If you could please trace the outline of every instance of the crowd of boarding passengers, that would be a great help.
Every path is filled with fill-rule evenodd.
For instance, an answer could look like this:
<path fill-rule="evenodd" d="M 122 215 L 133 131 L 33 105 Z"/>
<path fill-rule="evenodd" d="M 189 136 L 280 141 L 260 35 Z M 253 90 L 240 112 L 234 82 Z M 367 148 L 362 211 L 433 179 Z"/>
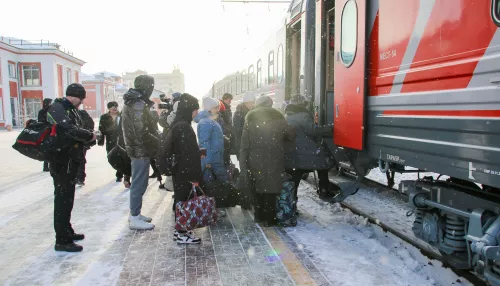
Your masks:
<path fill-rule="evenodd" d="M 74 242 L 85 238 L 84 234 L 75 233 L 70 221 L 74 201 L 76 184 L 84 185 L 85 176 L 85 154 L 93 145 L 106 146 L 106 152 L 121 152 L 124 158 L 119 162 L 110 162 L 116 170 L 116 182 L 123 182 L 125 187 L 130 189 L 130 205 L 129 226 L 131 230 L 153 230 L 152 218 L 141 214 L 142 202 L 150 178 L 157 178 L 161 188 L 173 191 L 174 202 L 187 201 L 193 186 L 203 185 L 215 177 L 219 180 L 230 180 L 228 169 L 232 166 L 230 156 L 235 154 L 239 162 L 240 172 L 237 187 L 244 190 L 252 199 L 241 207 L 250 210 L 253 206 L 255 222 L 268 226 L 276 225 L 276 199 L 282 191 L 283 175 L 294 181 L 293 198 L 297 201 L 297 189 L 303 175 L 316 170 L 319 178 L 319 196 L 327 195 L 329 191 L 328 171 L 332 166 L 327 148 L 322 144 L 322 137 L 331 135 L 333 126 L 319 126 L 309 108 L 310 104 L 303 95 L 294 95 L 283 110 L 273 109 L 273 100 L 267 95 L 254 96 L 250 92 L 244 95 L 233 116 L 231 111 L 232 95 L 227 93 L 220 100 L 209 97 L 202 98 L 201 112 L 198 99 L 187 93 L 176 93 L 172 95 L 173 108 L 158 115 L 151 97 L 154 87 L 154 79 L 147 75 L 140 75 L 135 79 L 134 86 L 123 95 L 124 105 L 120 113 L 117 102 L 111 102 L 107 105 L 109 112 L 101 116 L 98 129 L 94 131 L 94 122 L 87 112 L 79 108 L 86 96 L 85 88 L 77 82 L 68 86 L 65 97 L 53 100 L 45 100 L 38 121 L 44 120 L 58 126 L 58 135 L 75 142 L 71 152 L 56 161 L 44 164 L 44 171 L 49 171 L 53 178 L 55 191 L 54 224 L 56 235 L 55 251 L 79 252 L 84 248 Z M 160 133 L 158 125 L 173 136 L 172 152 L 177 161 L 170 182 L 161 183 L 162 177 L 154 161 L 158 152 Z M 181 244 L 201 243 L 192 231 L 174 231 L 174 240 Z M 192 126 L 192 121 L 197 123 L 197 133 Z M 149 175 L 151 165 L 154 173 Z M 219 211 L 219 215 L 224 215 L 224 211 Z"/>

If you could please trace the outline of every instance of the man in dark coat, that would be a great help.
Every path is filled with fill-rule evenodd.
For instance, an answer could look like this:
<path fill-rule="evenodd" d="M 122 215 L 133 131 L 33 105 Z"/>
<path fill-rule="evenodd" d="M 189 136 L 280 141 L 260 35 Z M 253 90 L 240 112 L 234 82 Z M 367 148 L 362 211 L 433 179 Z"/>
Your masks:
<path fill-rule="evenodd" d="M 198 113 L 199 105 L 198 100 L 194 97 L 186 93 L 181 95 L 178 105 L 175 119 L 167 136 L 165 155 L 175 157 L 175 164 L 173 173 L 174 195 L 174 206 L 179 201 L 188 201 L 193 185 L 198 185 L 201 180 L 202 169 L 201 168 L 201 156 L 197 141 L 196 135 L 192 127 L 191 123 Z M 174 237 L 178 243 L 184 244 L 201 243 L 200 239 L 195 237 L 193 232 L 186 232 L 174 231 Z"/>
<path fill-rule="evenodd" d="M 319 126 L 314 123 L 313 117 L 307 108 L 308 103 L 302 95 L 296 95 L 291 99 L 289 104 L 285 107 L 285 117 L 288 124 L 295 127 L 296 137 L 294 142 L 287 142 L 285 145 L 285 168 L 290 175 L 292 175 L 295 185 L 295 200 L 297 200 L 297 190 L 303 174 L 311 172 L 318 171 L 320 191 L 318 192 L 322 195 L 326 194 L 329 186 L 328 171 L 334 163 L 330 157 L 326 146 L 322 145 L 322 138 L 329 135 L 331 136 L 333 131 L 333 125 Z"/>
<path fill-rule="evenodd" d="M 38 116 L 38 122 L 43 122 L 48 123 L 47 114 L 48 109 L 51 103 L 52 103 L 52 99 L 48 98 L 45 98 L 43 101 L 43 106 L 41 110 L 39 111 Z M 49 172 L 49 162 L 47 161 L 45 161 L 43 165 L 43 171 L 45 172 Z"/>
<path fill-rule="evenodd" d="M 247 188 L 250 188 L 254 197 L 255 217 L 256 222 L 262 222 L 266 225 L 272 225 L 276 224 L 276 196 L 281 193 L 282 183 L 282 175 L 284 171 L 284 145 L 286 140 L 293 140 L 295 136 L 294 129 L 288 126 L 282 113 L 272 107 L 273 103 L 272 99 L 268 96 L 263 95 L 256 99 L 256 108 L 249 112 L 246 117 L 241 139 L 240 160 L 240 167 Z"/>
<path fill-rule="evenodd" d="M 233 153 L 237 154 L 238 161 L 240 154 L 239 155 L 240 148 L 241 138 L 245 121 L 245 118 L 248 112 L 254 108 L 255 102 L 255 98 L 253 94 L 247 92 L 243 97 L 242 102 L 237 106 L 236 111 L 233 118 Z"/>
<path fill-rule="evenodd" d="M 220 113 L 220 119 L 222 128 L 223 128 L 225 139 L 224 162 L 227 167 L 230 163 L 230 158 L 231 152 L 234 147 L 233 126 L 231 104 L 233 97 L 230 93 L 225 93 L 222 98 L 221 102 Z"/>
<path fill-rule="evenodd" d="M 82 161 L 84 157 L 84 143 L 91 141 L 96 139 L 96 135 L 89 131 L 83 128 L 83 123 L 78 113 L 77 109 L 86 97 L 86 92 L 83 86 L 77 83 L 70 84 L 66 91 L 66 97 L 55 100 L 48 110 L 47 117 L 50 124 L 56 124 L 58 140 L 63 140 L 70 143 L 68 148 L 61 150 L 56 158 L 50 162 L 50 172 L 54 182 L 54 227 L 56 234 L 56 241 L 55 250 L 59 251 L 78 252 L 83 250 L 83 247 L 74 243 L 74 241 L 84 239 L 84 235 L 75 233 L 70 222 L 72 209 L 74 202 L 76 177 L 79 165 Z"/>
<path fill-rule="evenodd" d="M 127 153 L 131 159 L 132 171 L 132 184 L 130 190 L 130 205 L 129 228 L 133 230 L 150 230 L 154 228 L 154 225 L 150 223 L 152 218 L 141 215 L 142 199 L 148 185 L 150 159 L 156 155 L 156 151 L 158 144 L 158 135 L 155 121 L 150 110 L 154 103 L 149 99 L 154 89 L 154 80 L 151 76 L 145 75 L 139 75 L 134 82 L 134 89 L 129 89 L 124 96 L 125 105 L 122 114 L 122 127 L 124 135 L 124 140 Z"/>
<path fill-rule="evenodd" d="M 83 159 L 80 163 L 77 175 L 77 185 L 82 186 L 86 185 L 85 184 L 86 172 L 85 174 L 86 158 L 86 154 L 89 149 L 97 143 L 94 139 L 93 141 L 85 143 L 84 146 L 84 153 Z M 93 132 L 95 127 L 95 124 L 93 120 L 89 114 L 84 110 L 78 110 L 80 116 L 82 121 L 83 126 L 82 127 L 87 130 L 91 132 Z"/>
<path fill-rule="evenodd" d="M 106 152 L 108 153 L 116 146 L 119 135 L 122 131 L 118 130 L 118 126 L 121 120 L 121 115 L 118 110 L 118 103 L 115 101 L 107 103 L 108 113 L 103 114 L 100 118 L 99 126 L 99 130 L 102 135 L 98 141 L 98 145 L 103 146 L 106 142 Z M 123 178 L 123 174 L 117 170 L 116 175 L 116 181 L 121 182 Z"/>

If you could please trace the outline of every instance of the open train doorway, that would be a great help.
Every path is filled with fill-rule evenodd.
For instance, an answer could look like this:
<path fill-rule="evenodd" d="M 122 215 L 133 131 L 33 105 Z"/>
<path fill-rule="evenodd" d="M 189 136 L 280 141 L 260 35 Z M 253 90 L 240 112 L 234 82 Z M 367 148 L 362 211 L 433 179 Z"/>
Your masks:
<path fill-rule="evenodd" d="M 325 50 L 323 64 L 324 66 L 324 85 L 325 85 L 321 100 L 324 110 L 322 110 L 320 120 L 322 124 L 331 124 L 334 120 L 334 97 L 335 53 L 335 1 L 326 1 L 325 6 L 324 20 L 325 26 L 324 26 L 326 37 L 323 38 L 324 44 L 323 46 Z"/>
<path fill-rule="evenodd" d="M 300 93 L 300 89 L 301 79 L 300 75 L 301 67 L 301 42 L 302 38 L 301 33 L 301 20 L 289 25 L 287 29 L 287 52 L 286 67 L 287 81 L 285 95 L 285 100 L 287 101 L 295 94 Z"/>

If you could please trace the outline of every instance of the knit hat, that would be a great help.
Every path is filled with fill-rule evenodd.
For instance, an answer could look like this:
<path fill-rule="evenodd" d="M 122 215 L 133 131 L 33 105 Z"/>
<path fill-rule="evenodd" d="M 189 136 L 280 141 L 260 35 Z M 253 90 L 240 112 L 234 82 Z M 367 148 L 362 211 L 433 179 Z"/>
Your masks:
<path fill-rule="evenodd" d="M 219 107 L 219 101 L 210 97 L 207 97 L 203 98 L 203 108 L 205 111 L 209 111 L 214 108 L 217 107 Z"/>
<path fill-rule="evenodd" d="M 84 99 L 86 98 L 86 91 L 84 87 L 81 84 L 77 83 L 73 83 L 69 85 L 66 90 L 66 96 L 79 98 L 83 100 Z"/>
<path fill-rule="evenodd" d="M 269 96 L 265 95 L 260 95 L 262 96 L 257 97 L 255 102 L 256 106 L 267 107 L 272 107 L 273 103 L 273 101 Z"/>
<path fill-rule="evenodd" d="M 51 105 L 52 101 L 52 99 L 50 98 L 45 98 L 43 101 L 43 108 L 47 108 Z"/>
<path fill-rule="evenodd" d="M 290 100 L 290 104 L 292 104 L 302 106 L 308 103 L 305 97 L 299 94 L 295 94 Z"/>
<path fill-rule="evenodd" d="M 244 103 L 251 102 L 255 102 L 255 98 L 254 94 L 247 92 L 243 97 L 242 102 Z"/>
<path fill-rule="evenodd" d="M 116 101 L 112 101 L 107 104 L 107 108 L 110 109 L 114 107 L 117 107 L 118 109 L 118 103 Z"/>
<path fill-rule="evenodd" d="M 191 95 L 186 93 L 185 93 L 183 94 L 182 94 L 179 100 L 178 111 L 187 111 L 191 112 L 199 109 L 199 106 L 198 99 Z"/>

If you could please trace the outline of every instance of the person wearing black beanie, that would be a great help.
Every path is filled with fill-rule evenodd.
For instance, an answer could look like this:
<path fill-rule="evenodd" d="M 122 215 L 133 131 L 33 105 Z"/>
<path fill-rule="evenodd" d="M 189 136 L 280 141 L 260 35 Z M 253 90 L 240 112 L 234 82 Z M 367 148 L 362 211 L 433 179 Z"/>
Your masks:
<path fill-rule="evenodd" d="M 173 171 L 174 197 L 174 207 L 177 202 L 182 201 L 187 201 L 193 185 L 197 185 L 201 180 L 201 156 L 197 141 L 196 135 L 191 124 L 194 118 L 198 113 L 199 106 L 198 99 L 189 94 L 185 93 L 180 96 L 175 119 L 169 131 L 169 135 L 167 138 L 166 146 L 167 151 L 165 153 L 173 156 L 178 159 L 175 170 Z M 197 244 L 201 242 L 200 238 L 195 237 L 193 232 L 183 232 L 174 230 L 174 239 L 180 244 Z"/>
<path fill-rule="evenodd" d="M 54 184 L 54 227 L 56 234 L 56 242 L 55 251 L 77 252 L 82 251 L 83 247 L 73 242 L 84 239 L 85 235 L 75 233 L 70 222 L 75 195 L 75 186 L 78 169 L 80 164 L 84 162 L 84 147 L 85 143 L 96 140 L 96 133 L 85 129 L 81 118 L 77 109 L 82 103 L 86 96 L 86 92 L 83 86 L 77 83 L 73 83 L 68 86 L 65 98 L 58 98 L 48 107 L 47 118 L 49 123 L 56 126 L 58 141 L 64 143 L 63 147 L 58 147 L 54 150 L 55 154 L 49 165 L 50 173 L 53 178 Z"/>

